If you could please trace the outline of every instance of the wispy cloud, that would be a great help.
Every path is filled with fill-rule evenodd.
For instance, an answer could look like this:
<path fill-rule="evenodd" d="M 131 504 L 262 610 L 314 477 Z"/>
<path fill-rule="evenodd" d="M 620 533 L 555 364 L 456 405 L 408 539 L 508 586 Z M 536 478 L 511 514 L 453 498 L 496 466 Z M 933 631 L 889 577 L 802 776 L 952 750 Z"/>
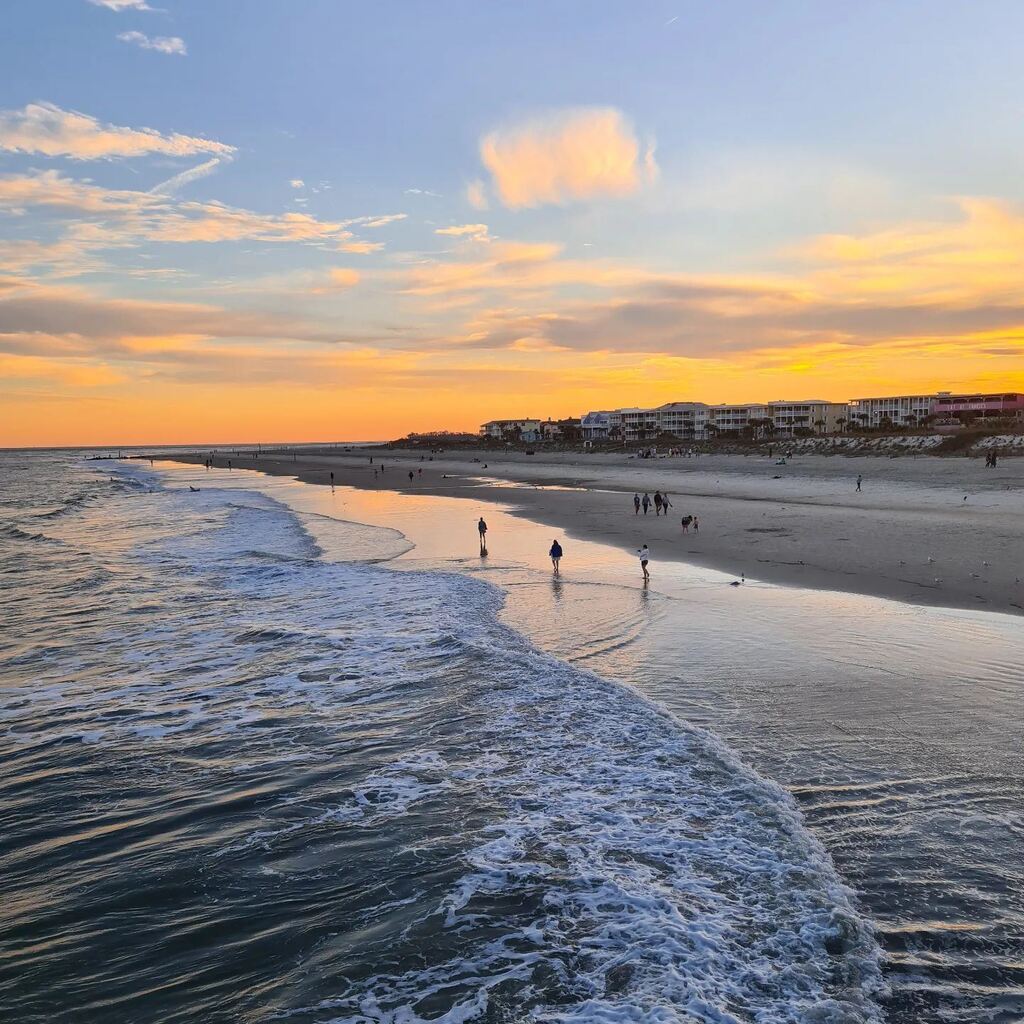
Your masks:
<path fill-rule="evenodd" d="M 231 157 L 214 157 L 209 160 L 175 175 L 151 189 L 149 194 L 164 195 L 174 195 L 183 187 L 209 175 L 215 172 L 222 164 L 230 161 Z"/>
<path fill-rule="evenodd" d="M 147 4 L 145 0 L 89 0 L 93 5 L 103 7 L 116 12 L 127 11 L 153 11 L 154 9 Z"/>
<path fill-rule="evenodd" d="M 346 221 L 346 225 L 359 225 L 370 228 L 377 228 L 386 226 L 392 223 L 406 219 L 408 215 L 405 213 L 397 213 L 378 216 L 373 216 L 356 218 Z"/>
<path fill-rule="evenodd" d="M 445 236 L 460 237 L 479 242 L 485 242 L 490 240 L 488 225 L 480 223 L 469 223 L 471 224 L 453 225 L 448 227 L 435 229 L 435 234 Z"/>
<path fill-rule="evenodd" d="M 150 50 L 170 55 L 178 55 L 183 56 L 187 55 L 187 49 L 184 40 L 179 37 L 148 36 L 144 33 L 137 31 L 129 31 L 118 34 L 117 38 L 122 41 L 136 45 L 143 49 Z"/>
<path fill-rule="evenodd" d="M 485 137 L 480 144 L 481 159 L 491 174 L 495 189 L 503 204 L 511 208 L 532 207 L 607 196 L 624 196 L 636 191 L 657 172 L 652 145 L 643 150 L 626 118 L 615 108 L 578 108 L 558 112 L 496 130 Z"/>
<path fill-rule="evenodd" d="M 86 267 L 89 254 L 149 243 L 206 243 L 250 240 L 273 243 L 300 243 L 320 245 L 351 253 L 370 253 L 382 247 L 382 243 L 367 243 L 355 237 L 351 227 L 380 227 L 405 218 L 405 213 L 357 217 L 339 221 L 325 221 L 303 212 L 264 214 L 214 201 L 182 201 L 173 197 L 171 188 L 149 192 L 106 189 L 87 181 L 77 181 L 52 170 L 33 174 L 0 176 L 0 211 L 19 212 L 38 207 L 62 218 L 71 218 L 65 233 L 54 243 L 24 243 L 0 245 L 0 265 L 7 252 L 6 269 L 57 264 L 72 268 L 77 261 Z M 176 177 L 197 177 L 204 164 Z"/>
<path fill-rule="evenodd" d="M 413 187 L 402 190 L 405 195 L 416 195 L 437 198 L 442 198 L 441 194 L 430 190 Z"/>
<path fill-rule="evenodd" d="M 24 109 L 0 111 L 0 150 L 55 157 L 62 156 L 77 160 L 95 160 L 121 157 L 128 158 L 151 154 L 180 157 L 204 153 L 226 156 L 235 153 L 234 147 L 217 141 L 175 133 L 166 135 L 149 128 L 137 129 L 106 124 L 89 115 L 62 109 L 50 102 L 29 103 Z"/>
<path fill-rule="evenodd" d="M 486 186 L 482 180 L 477 179 L 469 183 L 466 187 L 466 199 L 473 208 L 477 210 L 486 210 L 489 205 L 487 197 Z"/>

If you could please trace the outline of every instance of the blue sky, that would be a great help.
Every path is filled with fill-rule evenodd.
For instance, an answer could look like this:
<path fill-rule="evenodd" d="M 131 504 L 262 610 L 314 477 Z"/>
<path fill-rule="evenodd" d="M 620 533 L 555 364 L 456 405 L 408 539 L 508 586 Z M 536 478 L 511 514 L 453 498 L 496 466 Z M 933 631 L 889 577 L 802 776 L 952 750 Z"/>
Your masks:
<path fill-rule="evenodd" d="M 571 393 L 550 392 L 551 413 L 574 412 L 589 386 L 596 404 L 620 398 L 636 405 L 644 379 L 677 398 L 702 387 L 710 400 L 729 399 L 783 386 L 786 365 L 820 392 L 858 372 L 877 385 L 930 380 L 938 343 L 948 364 L 969 335 L 973 381 L 1003 379 L 1016 344 L 1017 313 L 994 316 L 1012 294 L 1017 205 L 1020 201 L 1023 5 L 1007 1 L 774 2 L 344 3 L 337 0 L 7 0 L 0 37 L 0 172 L 11 195 L 25 198 L 27 187 L 92 188 L 88 198 L 7 200 L 0 236 L 22 244 L 0 261 L 17 304 L 0 310 L 11 396 L 50 409 L 76 380 L 110 410 L 125 409 L 123 390 L 184 387 L 185 373 L 110 343 L 60 348 L 69 323 L 31 319 L 24 288 L 51 288 L 53 303 L 131 301 L 208 307 L 210 324 L 198 325 L 174 310 L 150 308 L 155 337 L 181 338 L 181 366 L 207 366 L 210 380 L 239 389 L 267 387 L 284 352 L 314 368 L 289 383 L 299 405 L 327 374 L 317 346 L 353 355 L 334 380 L 357 400 L 367 386 L 361 360 L 391 359 L 395 377 L 379 422 L 412 428 L 435 406 L 447 410 L 446 383 L 463 371 L 482 399 L 464 406 L 468 424 L 486 408 L 504 413 L 585 359 L 603 371 Z M 97 156 L 24 142 L 24 130 L 53 132 L 56 119 L 79 114 L 107 129 L 211 140 L 224 150 L 154 148 Z M 201 203 L 272 219 L 300 213 L 317 225 L 300 238 L 265 225 L 214 240 L 187 237 L 167 223 L 204 216 Z M 887 296 L 875 319 L 925 303 L 952 303 L 949 331 L 930 309 L 919 364 L 912 363 L 906 315 L 892 316 L 893 334 L 859 328 L 867 291 Z M 952 248 L 951 264 L 1000 265 L 967 296 L 956 270 L 943 277 L 929 255 Z M 272 339 L 212 314 L 264 312 L 280 329 Z M 765 288 L 814 308 L 767 318 Z M 171 180 L 159 211 L 141 196 Z M 895 238 L 918 238 L 905 276 L 906 247 Z M 978 310 L 976 320 L 957 319 L 964 303 Z M 229 354 L 243 351 L 243 368 L 232 373 Z M 537 153 L 554 178 L 537 179 Z M 838 324 L 836 304 L 859 314 Z M 32 263 L 27 244 L 49 248 Z M 301 429 L 327 428 L 325 414 Z"/>

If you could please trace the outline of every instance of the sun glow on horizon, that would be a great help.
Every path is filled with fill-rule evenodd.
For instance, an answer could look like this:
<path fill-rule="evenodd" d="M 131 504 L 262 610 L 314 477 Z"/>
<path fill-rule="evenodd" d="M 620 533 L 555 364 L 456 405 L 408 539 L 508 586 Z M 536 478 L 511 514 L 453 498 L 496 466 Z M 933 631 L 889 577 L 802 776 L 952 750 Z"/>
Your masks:
<path fill-rule="evenodd" d="M 558 418 L 597 409 L 674 401 L 746 402 L 811 396 L 842 401 L 871 394 L 1024 389 L 1024 198 L 1010 181 L 968 162 L 945 182 L 919 171 L 920 154 L 886 137 L 886 150 L 837 129 L 825 142 L 790 109 L 794 142 L 748 128 L 765 82 L 732 75 L 738 109 L 721 92 L 729 68 L 702 68 L 701 90 L 718 120 L 702 120 L 695 105 L 683 130 L 678 108 L 689 101 L 679 63 L 680 34 L 648 36 L 613 9 L 594 9 L 593 19 L 621 41 L 620 101 L 607 103 L 607 55 L 600 40 L 581 39 L 570 58 L 549 56 L 538 45 L 556 25 L 548 15 L 508 30 L 535 55 L 535 72 L 514 104 L 502 39 L 479 41 L 492 69 L 436 68 L 417 40 L 429 26 L 394 36 L 387 60 L 466 100 L 446 103 L 435 133 L 423 131 L 425 101 L 389 80 L 363 109 L 329 102 L 355 85 L 357 70 L 330 64 L 322 47 L 341 17 L 327 8 L 307 15 L 316 35 L 282 50 L 283 15 L 262 0 L 231 29 L 248 47 L 225 63 L 203 43 L 223 29 L 223 14 L 182 1 L 165 14 L 175 33 L 126 46 L 96 5 L 83 2 L 68 27 L 8 11 L 26 39 L 23 49 L 0 49 L 31 87 L 4 86 L 0 105 L 0 446 L 195 443 L 217 438 L 388 438 L 431 429 L 474 430 L 486 419 L 526 415 Z M 817 79 L 823 113 L 841 100 L 857 111 L 876 102 L 869 82 L 850 100 L 850 78 L 840 64 Z M 892 116 L 927 125 L 947 116 L 889 83 Z M 724 51 L 752 43 L 761 16 L 751 25 L 711 19 Z M 66 65 L 66 88 L 28 56 L 51 44 Z M 798 82 L 805 75 L 795 34 L 777 39 Z M 219 88 L 233 75 L 253 92 L 244 112 Z M 271 107 L 275 89 L 294 100 L 294 125 Z M 358 14 L 364 32 L 384 32 L 381 12 Z M 454 40 L 459 28 L 444 16 L 436 30 Z M 204 83 L 202 104 L 189 87 L 191 74 Z M 73 48 L 84 38 L 96 53 L 88 59 Z M 590 90 L 593 103 L 557 101 Z M 928 150 L 956 163 L 943 141 Z M 119 19 L 139 6 L 118 4 Z"/>

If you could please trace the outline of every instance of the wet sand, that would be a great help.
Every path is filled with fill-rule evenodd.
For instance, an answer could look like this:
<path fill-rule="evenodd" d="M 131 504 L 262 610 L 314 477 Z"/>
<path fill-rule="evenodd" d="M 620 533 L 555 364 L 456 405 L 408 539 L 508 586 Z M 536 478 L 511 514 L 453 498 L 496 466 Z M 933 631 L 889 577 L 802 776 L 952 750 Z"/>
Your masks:
<path fill-rule="evenodd" d="M 650 544 L 655 574 L 659 560 L 682 561 L 777 584 L 867 594 L 918 604 L 985 609 L 1020 614 L 1024 606 L 1024 459 L 1006 459 L 995 469 L 986 469 L 982 459 L 921 457 L 881 458 L 802 456 L 782 466 L 764 457 L 726 456 L 640 460 L 618 455 L 492 453 L 425 456 L 418 452 L 381 450 L 352 453 L 279 452 L 231 457 L 235 466 L 327 485 L 332 471 L 337 486 L 470 497 L 511 507 L 511 512 L 548 525 L 564 537 L 596 540 L 620 547 L 627 562 L 641 543 Z M 669 516 L 634 515 L 632 495 L 670 493 L 672 506 Z M 688 513 L 699 516 L 700 532 L 683 532 L 679 519 Z M 175 453 L 170 459 L 201 463 L 206 456 Z M 856 492 L 857 475 L 863 475 L 862 492 Z"/>
<path fill-rule="evenodd" d="M 875 924 L 890 992 L 884 1003 L 891 1021 L 975 1023 L 1020 1019 L 1019 951 L 1021 947 L 1021 800 L 1020 649 L 1019 620 L 987 611 L 914 607 L 863 596 L 758 583 L 732 588 L 726 575 L 682 561 L 658 563 L 651 585 L 644 588 L 633 553 L 590 539 L 567 542 L 561 577 L 553 577 L 546 553 L 552 532 L 500 498 L 516 501 L 524 489 L 491 484 L 436 496 L 425 488 L 311 488 L 289 476 L 160 466 L 178 487 L 238 488 L 240 501 L 253 488 L 293 509 L 328 561 L 384 560 L 395 570 L 462 573 L 494 584 L 504 593 L 503 620 L 549 654 L 637 689 L 688 722 L 711 729 L 764 775 L 787 787 Z M 480 557 L 473 525 L 482 513 L 490 524 L 490 554 Z M 352 534 L 352 523 L 369 524 L 365 533 Z"/>

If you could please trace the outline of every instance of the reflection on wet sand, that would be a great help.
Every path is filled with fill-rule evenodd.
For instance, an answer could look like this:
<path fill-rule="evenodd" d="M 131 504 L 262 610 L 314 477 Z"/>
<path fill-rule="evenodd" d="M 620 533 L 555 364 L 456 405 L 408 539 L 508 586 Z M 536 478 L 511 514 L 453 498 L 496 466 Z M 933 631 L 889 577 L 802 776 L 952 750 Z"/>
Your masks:
<path fill-rule="evenodd" d="M 730 575 L 652 557 L 657 577 L 643 588 L 633 557 L 603 544 L 569 539 L 562 576 L 552 580 L 547 555 L 550 529 L 472 499 L 340 489 L 333 498 L 328 489 L 245 473 L 246 480 L 299 510 L 321 547 L 331 550 L 331 515 L 399 530 L 416 545 L 391 563 L 396 567 L 443 569 L 479 574 L 507 591 L 503 618 L 544 650 L 639 689 L 679 715 L 719 734 L 759 770 L 795 793 L 810 824 L 877 923 L 887 954 L 893 1019 L 979 1021 L 1017 1019 L 1024 1010 L 1024 973 L 1017 962 L 1024 940 L 1024 811 L 1019 620 L 992 613 L 929 608 L 834 592 L 777 587 L 750 580 L 738 588 Z M 487 514 L 489 558 L 472 558 L 476 518 Z"/>

